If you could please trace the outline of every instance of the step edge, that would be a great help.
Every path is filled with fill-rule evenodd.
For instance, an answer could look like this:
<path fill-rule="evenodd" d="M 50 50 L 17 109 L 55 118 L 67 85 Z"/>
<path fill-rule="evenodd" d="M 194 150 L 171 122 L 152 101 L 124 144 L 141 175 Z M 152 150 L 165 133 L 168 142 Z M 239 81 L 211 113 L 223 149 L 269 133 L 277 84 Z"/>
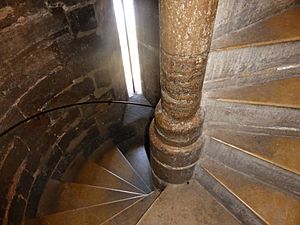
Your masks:
<path fill-rule="evenodd" d="M 110 147 L 110 149 L 105 149 L 107 150 L 103 152 L 104 155 L 107 151 L 111 150 L 115 150 L 117 153 L 122 159 L 126 164 L 128 167 L 133 173 L 138 180 L 138 181 L 145 190 L 142 191 L 145 193 L 147 193 L 151 191 L 147 185 L 146 185 L 144 181 L 137 172 L 132 166 L 130 163 L 122 153 L 118 147 L 118 146 L 113 143 L 110 141 L 106 142 L 109 144 L 106 144 L 111 146 L 104 146 L 106 147 Z M 95 161 L 94 157 L 91 161 L 92 161 L 98 165 L 110 171 L 116 175 L 120 177 L 119 175 L 113 172 L 108 168 L 103 165 L 99 162 Z M 140 190 L 141 190 L 142 192 L 141 187 L 137 187 L 136 184 L 132 184 L 135 186 Z M 125 180 L 130 183 L 132 183 L 126 179 L 122 178 Z M 99 147 L 98 149 L 100 149 Z"/>
<path fill-rule="evenodd" d="M 145 196 L 139 200 L 137 201 L 125 208 L 121 211 L 111 217 L 105 221 L 98 225 L 102 225 L 109 221 L 114 219 L 114 218 L 118 216 L 124 212 L 129 209 L 136 204 L 137 204 L 146 198 L 153 194 L 155 194 L 155 191 L 153 191 L 149 193 Z"/>
<path fill-rule="evenodd" d="M 220 143 L 230 147 L 239 151 L 250 156 L 255 158 L 259 160 L 261 160 L 274 166 L 279 168 L 280 169 L 292 174 L 299 176 L 300 176 L 300 173 L 298 173 L 284 166 L 274 162 L 268 159 L 266 159 L 258 155 L 248 151 L 249 150 L 244 149 L 233 144 L 231 144 L 227 142 L 217 138 L 213 136 L 209 136 L 208 134 L 208 137 Z"/>
<path fill-rule="evenodd" d="M 194 180 L 208 193 L 211 197 L 212 198 L 222 207 L 222 209 L 232 216 L 237 222 L 239 222 L 240 225 L 243 225 L 241 221 L 227 208 L 219 201 L 217 197 L 210 193 L 199 181 L 200 180 L 197 180 L 194 176 L 193 179 Z"/>
<path fill-rule="evenodd" d="M 130 141 L 134 140 L 135 137 L 131 138 L 130 138 L 116 145 L 120 151 L 127 160 L 131 165 L 133 168 L 138 174 L 141 178 L 145 184 L 150 190 L 149 193 L 150 193 L 154 190 L 153 187 L 153 182 L 148 183 L 145 179 L 147 177 L 144 177 L 138 172 L 137 167 L 136 169 L 127 157 L 126 157 L 124 153 L 127 150 L 123 147 L 119 145 L 123 145 L 127 141 L 131 142 Z M 144 144 L 137 144 L 139 145 L 135 145 L 135 147 L 143 147 L 145 154 L 147 158 L 148 163 L 147 167 L 149 166 L 150 171 L 151 170 L 151 166 L 150 161 L 147 154 L 146 149 Z M 133 147 L 134 146 L 129 146 L 129 148 Z"/>
<path fill-rule="evenodd" d="M 234 103 L 246 105 L 266 106 L 279 108 L 296 109 L 296 110 L 300 109 L 300 106 L 292 104 L 285 104 L 267 103 L 261 103 L 257 101 L 245 100 L 237 100 L 224 98 L 208 97 L 206 98 L 211 99 L 212 99 L 219 102 L 232 103 Z"/>
<path fill-rule="evenodd" d="M 300 194 L 298 186 L 300 180 L 300 176 L 269 163 L 265 161 L 247 154 L 242 151 L 237 150 L 227 145 L 223 145 L 229 148 L 227 149 L 220 150 L 220 152 L 229 152 L 232 154 L 237 156 L 237 160 L 243 157 L 247 157 L 249 162 L 245 164 L 246 166 L 237 166 L 233 163 L 228 158 L 224 160 L 225 156 L 220 158 L 220 156 L 210 155 L 208 151 L 204 151 L 200 160 L 200 162 L 202 158 L 208 158 L 228 168 L 254 180 L 270 188 L 286 194 L 293 197 L 298 199 L 300 198 Z M 209 139 L 213 141 L 212 145 L 217 144 L 223 144 L 213 139 Z M 257 165 L 258 171 L 253 170 L 252 165 Z M 282 176 L 284 177 L 277 180 L 273 179 L 278 176 Z M 276 175 L 272 175 L 273 172 Z M 251 166 L 248 168 L 249 164 Z M 284 182 L 284 185 L 281 184 Z M 216 151 L 213 152 L 217 153 Z"/>
<path fill-rule="evenodd" d="M 300 11 L 300 6 L 296 4 L 295 4 L 291 6 L 291 7 L 283 9 L 276 13 L 268 16 L 262 19 L 248 25 L 232 32 L 226 34 L 215 39 L 213 40 L 216 41 L 221 40 L 227 37 L 229 37 L 230 40 L 234 39 L 236 34 L 243 32 L 249 31 L 249 29 L 252 29 L 262 24 L 267 23 L 274 18 L 276 19 L 284 17 L 294 11 Z M 246 44 L 240 44 L 224 45 L 220 47 L 214 47 L 214 43 L 212 43 L 212 46 L 211 51 L 224 51 L 232 49 L 250 48 L 253 47 L 265 46 L 275 44 L 285 43 L 293 41 L 299 41 L 300 39 L 300 35 L 295 35 L 295 36 L 287 38 L 279 38 L 272 41 L 264 41 L 254 42 Z"/>
<path fill-rule="evenodd" d="M 110 175 L 123 182 L 137 190 L 140 191 L 141 194 L 146 194 L 146 193 L 134 185 L 129 182 L 125 180 L 119 176 L 115 174 L 111 171 L 101 166 L 93 161 L 89 160 L 87 160 L 88 164 L 89 164 L 96 168 L 97 167 L 101 169 L 110 174 Z M 84 164 L 82 168 L 84 168 L 85 165 Z M 78 182 L 76 183 L 81 183 L 79 182 Z M 95 184 L 94 186 L 96 186 Z M 101 185 L 100 187 L 102 187 Z"/>
<path fill-rule="evenodd" d="M 266 224 L 270 224 L 267 221 L 254 210 L 237 195 L 228 187 L 221 181 L 212 173 L 204 166 L 200 164 L 198 165 L 210 176 L 217 182 L 230 194 L 235 198 L 249 210 L 258 218 Z M 225 165 L 224 165 L 225 167 L 227 166 Z M 200 184 L 202 183 L 200 182 L 199 182 Z"/>
<path fill-rule="evenodd" d="M 89 209 L 95 207 L 108 205 L 131 200 L 138 199 L 142 198 L 141 199 L 145 198 L 142 196 L 134 196 L 129 198 L 118 200 L 106 203 L 104 203 L 93 205 L 87 207 L 83 207 L 70 210 L 67 210 L 50 214 L 42 216 L 37 217 L 29 220 L 36 220 L 50 216 L 59 215 L 66 213 L 79 211 Z"/>
<path fill-rule="evenodd" d="M 96 189 L 100 189 L 114 192 L 117 192 L 130 194 L 138 196 L 143 196 L 147 194 L 145 194 L 134 192 L 118 189 L 111 188 L 99 186 L 97 186 L 89 184 L 80 183 L 74 182 L 64 182 L 63 184 L 69 185 L 67 184 L 73 185 L 84 186 Z"/>
<path fill-rule="evenodd" d="M 152 192 L 157 192 L 157 196 L 155 200 L 154 200 L 150 206 L 145 212 L 141 218 L 139 220 L 136 225 L 139 225 L 140 223 L 146 216 L 150 211 L 155 204 L 159 199 L 160 196 L 162 192 L 154 191 Z"/>
<path fill-rule="evenodd" d="M 135 188 L 140 191 L 141 191 L 141 194 L 147 194 L 146 192 L 137 187 L 133 184 L 121 177 L 109 170 L 97 164 L 97 165 L 101 167 L 109 173 L 111 174 L 120 180 L 121 180 L 131 186 Z"/>
<path fill-rule="evenodd" d="M 129 161 L 123 154 L 119 147 L 116 144 L 116 147 L 117 151 L 121 154 L 124 159 L 125 160 L 126 160 L 128 164 L 137 177 L 141 180 L 144 185 L 144 186 L 148 191 L 149 194 L 153 192 L 151 190 L 148 186 L 144 180 L 141 176 L 132 165 Z"/>
<path fill-rule="evenodd" d="M 248 44 L 235 45 L 223 47 L 217 48 L 211 48 L 211 52 L 217 53 L 220 52 L 236 50 L 248 48 L 265 47 L 265 46 L 276 45 L 284 44 L 285 43 L 296 42 L 300 41 L 300 35 L 292 38 L 284 38 L 272 41 L 266 41 L 254 43 Z"/>

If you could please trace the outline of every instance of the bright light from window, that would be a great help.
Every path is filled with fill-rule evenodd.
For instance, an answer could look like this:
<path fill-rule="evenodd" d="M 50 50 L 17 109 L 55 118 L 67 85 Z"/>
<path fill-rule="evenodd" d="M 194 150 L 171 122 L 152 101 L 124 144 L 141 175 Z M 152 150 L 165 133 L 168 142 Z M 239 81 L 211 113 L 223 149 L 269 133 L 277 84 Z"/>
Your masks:
<path fill-rule="evenodd" d="M 122 57 L 126 83 L 127 87 L 128 96 L 130 97 L 134 95 L 134 89 L 133 85 L 131 68 L 130 64 L 129 47 L 128 49 L 127 39 L 124 16 L 123 9 L 122 0 L 113 0 L 114 9 L 116 20 L 119 37 L 119 39 L 121 50 Z"/>
<path fill-rule="evenodd" d="M 136 30 L 134 7 L 134 0 L 124 0 L 122 4 L 122 0 L 113 0 L 115 14 L 117 25 L 118 32 L 122 55 L 123 64 L 127 89 L 129 97 L 133 96 L 134 93 L 138 94 L 142 94 L 141 78 L 140 73 L 140 68 L 137 37 Z"/>
<path fill-rule="evenodd" d="M 140 73 L 140 68 L 139 57 L 137 40 L 136 27 L 135 21 L 134 4 L 133 0 L 124 0 L 124 4 L 125 18 L 127 30 L 128 40 L 130 52 L 131 65 L 132 69 L 132 73 L 134 85 L 135 92 L 138 94 L 142 94 L 141 80 Z"/>

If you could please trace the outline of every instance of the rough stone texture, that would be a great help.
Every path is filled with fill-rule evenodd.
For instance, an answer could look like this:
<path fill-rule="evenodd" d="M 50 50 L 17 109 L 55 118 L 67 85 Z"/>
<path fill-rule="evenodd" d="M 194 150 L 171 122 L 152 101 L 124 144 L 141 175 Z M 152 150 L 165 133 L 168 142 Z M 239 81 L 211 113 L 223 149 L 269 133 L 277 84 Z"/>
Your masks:
<path fill-rule="evenodd" d="M 193 1 L 171 1 L 165 0 L 160 2 L 160 19 L 161 61 L 161 100 L 156 109 L 155 118 L 150 128 L 150 138 L 152 155 L 154 178 L 159 177 L 160 179 L 169 183 L 181 183 L 191 178 L 194 164 L 198 158 L 201 145 L 201 134 L 202 114 L 200 108 L 201 91 L 212 33 L 213 24 L 216 11 L 217 1 L 205 1 L 201 0 Z"/>
<path fill-rule="evenodd" d="M 0 1 L 0 134 L 18 122 L 43 110 L 68 104 L 91 100 L 125 99 L 126 91 L 115 26 L 115 18 L 110 4 L 106 4 L 94 13 L 93 1 L 60 1 L 64 4 L 55 4 L 55 1 L 48 1 L 50 5 L 44 5 L 44 1 L 12 1 Z M 111 137 L 113 133 L 112 128 L 121 123 L 124 106 L 104 105 L 89 105 L 85 107 L 75 107 L 49 113 L 21 125 L 0 137 L 0 224 L 21 224 L 24 217 L 31 217 L 35 216 L 40 197 L 49 178 L 54 177 L 59 179 L 76 156 L 81 154 L 87 157 L 105 140 Z M 103 16 L 103 11 L 108 12 L 102 20 L 99 15 Z M 97 26 L 103 33 L 97 33 Z"/>
<path fill-rule="evenodd" d="M 4 224 L 15 219 L 20 217 L 18 225 L 23 217 L 24 213 L 16 215 L 22 209 L 12 210 L 18 199 L 17 196 L 22 196 L 22 201 L 25 200 L 26 217 L 34 217 L 38 204 L 45 185 L 51 176 L 57 179 L 60 179 L 69 165 L 77 155 L 82 154 L 87 157 L 92 154 L 95 149 L 112 135 L 109 131 L 110 127 L 119 122 L 123 107 L 118 107 L 114 108 L 114 105 L 107 107 L 100 105 L 93 109 L 94 113 L 87 113 L 85 109 L 76 108 L 65 110 L 41 117 L 21 126 L 2 137 L 1 136 L 0 173 L 0 179 L 6 181 L 5 185 L 1 185 L 1 216 L 4 220 Z"/>
<path fill-rule="evenodd" d="M 265 0 L 232 0 L 230 1 L 219 1 L 218 9 L 218 13 L 217 13 L 214 31 L 214 38 L 217 38 L 228 33 L 233 32 L 256 22 L 265 18 L 269 16 L 277 13 L 287 8 L 291 5 L 297 3 L 297 0 L 277 0 L 273 1 Z"/>
<path fill-rule="evenodd" d="M 211 52 L 209 56 L 204 83 L 204 90 L 207 91 L 214 89 L 234 87 L 248 86 L 255 83 L 260 83 L 272 80 L 290 77 L 299 76 L 300 70 L 299 60 L 300 42 L 296 40 L 296 42 L 287 43 L 257 47 L 232 50 L 217 52 Z"/>
<path fill-rule="evenodd" d="M 203 168 L 199 165 L 197 165 L 195 171 L 194 175 L 196 180 L 198 180 L 201 185 L 212 195 L 229 211 L 243 224 L 248 225 L 265 225 L 265 222 L 262 220 L 251 210 L 244 204 L 234 195 L 229 191 L 210 174 L 207 170 Z"/>
<path fill-rule="evenodd" d="M 205 106 L 206 115 L 204 125 L 204 130 L 208 127 L 213 128 L 219 128 L 217 127 L 236 129 L 261 133 L 275 134 L 286 135 L 299 136 L 300 129 L 299 122 L 300 111 L 296 109 L 285 108 L 265 106 L 260 106 L 241 104 L 220 102 L 206 99 L 204 108 Z"/>
<path fill-rule="evenodd" d="M 0 113 L 1 131 L 13 124 L 13 118 L 17 122 L 19 117 L 31 115 L 40 110 L 51 106 L 54 98 L 57 103 L 52 106 L 58 106 L 67 103 L 74 103 L 83 100 L 99 98 L 111 88 L 115 87 L 114 81 L 118 80 L 119 84 L 117 88 L 119 93 L 126 91 L 125 83 L 119 78 L 123 76 L 121 63 L 116 63 L 115 55 L 119 52 L 117 36 L 116 35 L 114 15 L 110 13 L 104 21 L 99 22 L 99 27 L 108 33 L 104 35 L 115 37 L 109 39 L 110 43 L 102 37 L 96 35 L 95 27 L 83 26 L 84 20 L 95 19 L 93 15 L 78 16 L 74 19 L 70 18 L 56 7 L 50 10 L 33 7 L 35 11 L 25 4 L 13 5 L 1 9 L 1 15 L 0 22 L 11 16 L 17 19 L 7 24 L 0 32 L 0 45 L 1 57 L 0 98 L 1 108 Z M 78 9 L 85 11 L 91 9 L 82 3 L 68 3 L 63 9 L 76 14 Z M 77 23 L 80 35 L 74 40 L 70 27 L 72 22 Z M 103 9 L 111 12 L 110 5 Z M 98 81 L 106 81 L 101 86 Z M 111 74 L 116 74 L 114 78 Z"/>
<path fill-rule="evenodd" d="M 299 224 L 300 202 L 298 198 L 294 198 L 293 196 L 255 179 L 251 176 L 246 175 L 238 171 L 225 166 L 224 164 L 212 160 L 208 158 L 201 158 L 201 165 L 216 179 L 250 209 L 266 224 L 272 224 L 276 225 L 283 224 Z"/>
<path fill-rule="evenodd" d="M 205 142 L 201 156 L 202 157 L 208 156 L 231 167 L 238 171 L 240 171 L 257 178 L 258 179 L 284 190 L 298 196 L 300 195 L 300 180 L 299 175 L 277 165 L 271 164 L 267 161 L 262 160 L 262 159 L 246 153 L 240 150 L 233 145 L 228 144 L 222 139 L 219 141 L 211 138 L 207 138 Z M 262 140 L 260 140 L 260 146 L 262 146 L 266 143 Z M 290 158 L 287 151 L 284 157 L 288 159 Z M 223 130 L 223 133 L 228 132 L 228 130 Z M 265 148 L 265 152 L 269 150 L 268 148 Z M 288 150 L 294 149 L 293 148 L 289 148 Z M 241 137 L 238 138 L 242 139 Z"/>

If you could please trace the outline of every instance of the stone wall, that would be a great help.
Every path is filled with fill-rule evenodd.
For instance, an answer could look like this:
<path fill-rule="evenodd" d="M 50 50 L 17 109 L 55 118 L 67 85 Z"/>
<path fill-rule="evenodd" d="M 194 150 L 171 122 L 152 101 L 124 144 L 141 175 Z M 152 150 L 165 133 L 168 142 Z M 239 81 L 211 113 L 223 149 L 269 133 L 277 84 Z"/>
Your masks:
<path fill-rule="evenodd" d="M 103 3 L 76 0 L 67 0 L 62 4 L 55 1 L 48 1 L 48 5 L 41 1 L 13 1 L 8 0 L 0 2 L 0 134 L 13 125 L 22 120 L 41 111 L 64 105 L 91 100 L 126 99 L 126 91 L 119 47 L 112 11 L 110 4 L 105 4 L 97 11 L 97 4 Z M 0 135 L 0 224 L 21 224 L 24 217 L 31 217 L 35 215 L 39 200 L 45 185 L 50 177 L 60 179 L 66 168 L 78 154 L 89 155 L 105 140 L 111 137 L 114 127 L 121 123 L 124 107 L 109 105 L 89 105 L 89 106 L 69 108 L 45 114 L 19 126 L 4 135 Z"/>
<path fill-rule="evenodd" d="M 159 51 L 159 0 L 154 0 L 148 1 L 146 0 L 140 1 L 135 1 L 136 13 L 137 28 L 139 47 L 140 60 L 141 68 L 142 84 L 143 92 L 146 98 L 154 105 L 157 103 L 160 97 L 160 87 L 159 76 L 160 72 Z"/>

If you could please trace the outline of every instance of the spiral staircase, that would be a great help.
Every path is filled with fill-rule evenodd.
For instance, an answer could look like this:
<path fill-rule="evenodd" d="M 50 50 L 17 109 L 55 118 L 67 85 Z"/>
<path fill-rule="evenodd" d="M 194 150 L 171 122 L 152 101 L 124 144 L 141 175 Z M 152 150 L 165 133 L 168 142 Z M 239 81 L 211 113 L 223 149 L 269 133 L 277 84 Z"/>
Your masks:
<path fill-rule="evenodd" d="M 153 188 L 151 177 L 151 168 L 144 146 L 131 143 L 116 146 L 111 140 L 100 147 L 90 159 L 78 157 L 61 180 L 50 180 L 40 202 L 37 218 L 26 220 L 26 225 L 134 225 L 169 225 L 224 224 L 228 225 L 245 224 L 300 225 L 300 79 L 299 75 L 300 43 L 300 7 L 294 7 L 214 40 L 211 50 L 205 78 L 202 105 L 205 111 L 204 134 L 205 143 L 193 179 L 185 184 L 167 186 L 161 193 Z"/>

